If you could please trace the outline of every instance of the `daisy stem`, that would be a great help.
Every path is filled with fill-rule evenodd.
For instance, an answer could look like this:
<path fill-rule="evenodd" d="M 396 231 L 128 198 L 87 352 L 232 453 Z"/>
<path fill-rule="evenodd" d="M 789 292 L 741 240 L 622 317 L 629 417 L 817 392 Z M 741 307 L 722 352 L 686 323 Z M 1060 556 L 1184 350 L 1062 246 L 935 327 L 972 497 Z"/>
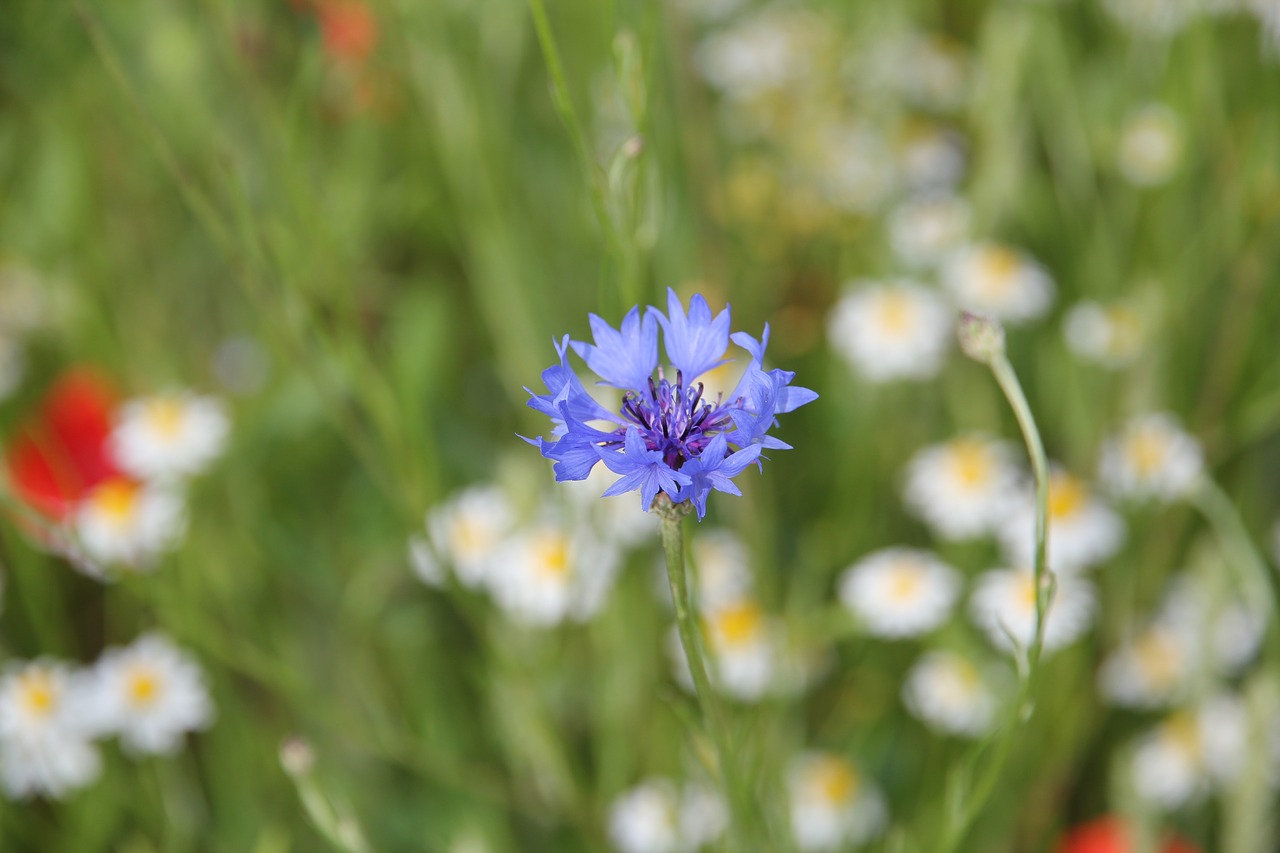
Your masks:
<path fill-rule="evenodd" d="M 738 767 L 725 718 L 712 691 L 699 641 L 697 622 L 691 606 L 684 556 L 683 522 L 689 503 L 671 504 L 660 497 L 654 507 L 662 519 L 662 539 L 670 587 L 680 639 L 694 684 L 701 712 L 703 726 L 713 741 L 718 760 L 721 786 L 728 801 L 731 818 L 730 832 L 737 841 L 732 845 L 734 850 L 745 849 L 751 838 L 748 828 L 749 817 L 752 812 L 750 802 L 742 787 L 743 779 Z"/>
<path fill-rule="evenodd" d="M 1003 771 L 1016 736 L 1031 715 L 1034 707 L 1031 700 L 1042 654 L 1046 613 L 1054 594 L 1055 579 L 1047 564 L 1049 478 L 1047 460 L 1042 441 L 1028 402 L 1014 371 L 1004 352 L 1002 341 L 981 360 L 988 364 L 1018 423 L 1030 458 L 1035 485 L 1035 548 L 1034 553 L 1035 625 L 1031 646 L 1019 652 L 1020 683 L 1010 719 L 994 748 L 994 752 L 982 775 L 970 792 L 956 791 L 956 804 L 939 850 L 946 853 L 959 849 L 967 832 L 981 813 Z M 969 760 L 970 764 L 956 780 L 968 779 L 987 743 L 981 745 Z"/>
<path fill-rule="evenodd" d="M 1280 593 L 1280 586 L 1255 546 L 1230 496 L 1210 476 L 1203 476 L 1190 496 L 1191 502 L 1210 524 L 1226 555 L 1228 564 L 1236 568 L 1241 589 L 1249 601 L 1266 602 L 1269 617 L 1275 614 Z"/>

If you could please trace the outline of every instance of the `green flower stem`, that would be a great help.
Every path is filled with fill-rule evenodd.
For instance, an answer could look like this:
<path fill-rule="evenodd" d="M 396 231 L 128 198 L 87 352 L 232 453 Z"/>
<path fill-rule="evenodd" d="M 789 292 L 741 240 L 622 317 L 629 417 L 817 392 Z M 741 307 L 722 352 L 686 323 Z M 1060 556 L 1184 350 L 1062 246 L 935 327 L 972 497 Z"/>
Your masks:
<path fill-rule="evenodd" d="M 688 513 L 688 502 L 673 505 L 663 496 L 659 496 L 653 507 L 662 519 L 662 540 L 679 635 L 692 678 L 700 708 L 703 728 L 712 739 L 718 760 L 721 786 L 729 805 L 731 819 L 730 832 L 733 839 L 732 850 L 749 849 L 751 838 L 748 829 L 752 808 L 743 788 L 743 781 L 725 720 L 711 687 L 699 641 L 697 620 L 691 606 L 684 556 L 683 519 Z"/>
<path fill-rule="evenodd" d="M 1004 352 L 1002 340 L 981 360 L 990 367 L 998 385 L 1013 410 L 1030 457 L 1035 484 L 1035 533 L 1034 572 L 1036 615 L 1033 638 L 1029 648 L 1020 651 L 1020 681 L 1011 716 L 980 779 L 967 792 L 960 787 L 948 792 L 948 801 L 954 803 L 939 850 L 946 853 L 959 849 L 968 831 L 981 813 L 1003 771 L 1016 736 L 1031 716 L 1034 707 L 1031 702 L 1042 654 L 1046 613 L 1054 592 L 1055 580 L 1047 565 L 1049 477 L 1047 459 L 1039 432 L 1022 388 Z M 962 772 L 952 777 L 952 785 L 965 787 L 979 758 L 989 745 L 989 740 L 979 746 Z"/>
<path fill-rule="evenodd" d="M 1190 501 L 1209 523 L 1225 554 L 1229 566 L 1235 570 L 1241 590 L 1250 602 L 1266 602 L 1268 622 L 1275 622 L 1274 617 L 1280 604 L 1280 583 L 1256 548 L 1232 500 L 1212 478 L 1205 475 L 1189 495 Z M 1280 654 L 1280 639 L 1273 627 L 1270 633 Z"/>

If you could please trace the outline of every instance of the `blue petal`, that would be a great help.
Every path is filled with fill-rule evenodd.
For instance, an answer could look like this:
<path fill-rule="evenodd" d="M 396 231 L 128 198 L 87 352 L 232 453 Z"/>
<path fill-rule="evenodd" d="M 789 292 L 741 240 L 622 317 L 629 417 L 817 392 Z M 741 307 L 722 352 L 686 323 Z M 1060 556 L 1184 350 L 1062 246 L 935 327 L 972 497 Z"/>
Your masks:
<path fill-rule="evenodd" d="M 663 326 L 666 352 L 672 365 L 683 374 L 685 382 L 690 384 L 700 375 L 725 362 L 724 356 L 728 348 L 729 338 L 730 314 L 728 306 L 713 318 L 709 305 L 701 294 L 695 294 L 691 299 L 687 316 L 675 290 L 668 289 L 668 314 L 664 315 L 654 307 L 648 311 Z"/>
<path fill-rule="evenodd" d="M 633 307 L 624 318 L 619 331 L 615 330 L 597 315 L 591 314 L 589 320 L 595 342 L 594 346 L 581 342 L 572 342 L 572 346 L 604 383 L 624 390 L 645 388 L 657 364 L 657 324 L 651 316 L 641 316 L 638 306 Z"/>

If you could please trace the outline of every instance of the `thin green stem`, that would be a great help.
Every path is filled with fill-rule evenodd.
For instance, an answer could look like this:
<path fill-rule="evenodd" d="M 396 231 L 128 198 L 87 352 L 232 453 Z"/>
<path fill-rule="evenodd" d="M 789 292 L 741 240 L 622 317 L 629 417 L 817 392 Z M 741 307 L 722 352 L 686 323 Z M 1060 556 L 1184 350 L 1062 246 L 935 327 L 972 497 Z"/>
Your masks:
<path fill-rule="evenodd" d="M 731 820 L 731 836 L 736 840 L 732 846 L 736 850 L 747 849 L 751 839 L 748 829 L 752 808 L 743 788 L 743 782 L 726 724 L 711 687 L 698 636 L 697 622 L 691 606 L 684 558 L 683 519 L 687 513 L 680 510 L 688 504 L 671 505 L 668 501 L 664 507 L 654 504 L 662 519 L 662 540 L 679 635 L 694 685 L 701 712 L 703 727 L 712 739 L 718 758 L 721 785 L 729 805 Z"/>
<path fill-rule="evenodd" d="M 1005 768 L 1014 740 L 1033 712 L 1031 700 L 1039 671 L 1044 639 L 1045 617 L 1054 592 L 1055 579 L 1047 564 L 1049 481 L 1047 459 L 1039 432 L 1025 395 L 1001 344 L 998 351 L 990 354 L 988 364 L 1018 423 L 1030 458 L 1035 484 L 1035 527 L 1034 574 L 1036 615 L 1034 632 L 1030 646 L 1020 652 L 1020 683 L 1009 718 L 983 774 L 967 797 L 960 801 L 947 825 L 943 842 L 939 847 L 940 853 L 950 853 L 960 847 L 967 833 L 983 810 Z M 972 767 L 989 744 L 983 743 L 969 759 Z"/>

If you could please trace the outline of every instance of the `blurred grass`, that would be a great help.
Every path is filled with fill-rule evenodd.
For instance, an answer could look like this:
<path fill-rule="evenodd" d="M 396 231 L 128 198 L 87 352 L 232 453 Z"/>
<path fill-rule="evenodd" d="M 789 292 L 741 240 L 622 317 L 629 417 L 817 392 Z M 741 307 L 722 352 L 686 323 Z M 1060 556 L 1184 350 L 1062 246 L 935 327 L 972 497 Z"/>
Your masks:
<path fill-rule="evenodd" d="M 815 226 L 729 204 L 728 179 L 752 155 L 715 133 L 710 97 L 689 65 L 695 26 L 679 9 L 632 2 L 548 4 L 548 24 L 563 56 L 567 94 L 589 137 L 601 117 L 592 90 L 613 75 L 615 43 L 625 30 L 646 91 L 642 153 L 611 183 L 607 158 L 595 163 L 604 203 L 598 205 L 554 104 L 528 8 L 513 2 L 371 3 L 382 37 L 358 70 L 326 59 L 313 17 L 282 2 L 12 3 L 0 35 L 0 256 L 31 265 L 74 295 L 66 323 L 34 343 L 29 376 L 0 417 L 11 429 L 63 364 L 91 360 L 132 391 L 183 385 L 218 388 L 212 356 L 229 337 L 256 341 L 270 366 L 263 389 L 235 400 L 235 445 L 194 496 L 188 542 L 154 574 L 103 588 L 34 551 L 10 528 L 0 538 L 8 589 L 0 622 L 6 658 L 54 654 L 83 661 L 155 624 L 197 652 L 211 675 L 219 722 L 176 761 L 109 761 L 104 780 L 64 803 L 0 804 L 5 850 L 320 850 L 275 755 L 281 739 L 297 732 L 315 743 L 323 785 L 350 798 L 375 849 L 445 849 L 467 830 L 506 850 L 601 850 L 608 801 L 642 775 L 687 768 L 678 694 L 665 675 L 664 618 L 652 601 L 645 557 L 634 562 L 595 624 L 537 635 L 507 626 L 474 593 L 425 591 L 408 574 L 403 542 L 432 503 L 530 453 L 513 436 L 543 428 L 522 402 L 562 333 L 584 335 L 588 310 L 613 318 L 635 301 L 655 301 L 668 284 L 733 302 L 736 329 L 775 323 L 775 358 L 824 396 L 787 420 L 783 437 L 796 447 L 714 513 L 749 540 L 762 597 L 798 625 L 830 604 L 833 578 L 855 556 L 893 541 L 926 541 L 897 501 L 901 465 L 919 446 L 967 429 L 1016 434 L 993 386 L 976 366 L 954 360 L 932 386 L 872 387 L 859 383 L 822 343 L 823 317 L 845 278 L 894 272 L 875 227 L 837 215 Z M 1147 288 L 1161 318 L 1146 359 L 1132 372 L 1112 374 L 1073 363 L 1053 322 L 1010 339 L 1053 459 L 1090 473 L 1100 441 L 1129 414 L 1158 406 L 1179 412 L 1205 441 L 1212 466 L 1255 534 L 1265 535 L 1280 508 L 1280 286 L 1280 80 L 1258 52 L 1256 28 L 1232 19 L 1196 26 L 1166 45 L 1128 39 L 1088 4 L 918 3 L 889 14 L 868 4 L 812 3 L 851 32 L 906 16 L 967 43 L 983 88 L 962 120 L 973 156 L 968 186 L 980 230 L 1025 247 L 1055 273 L 1060 305 Z M 830 676 L 802 703 L 772 702 L 740 714 L 779 801 L 777 767 L 804 743 L 857 753 L 903 820 L 933 821 L 955 744 L 927 736 L 895 707 L 908 650 L 849 641 L 838 644 Z M 1040 706 L 970 850 L 1039 850 L 1068 817 L 1097 812 L 1119 730 L 1089 696 L 1098 638 L 1049 661 Z M 1110 643 L 1146 609 L 1204 528 L 1185 508 L 1134 521 L 1119 573 L 1105 578 L 1101 637 Z M 1170 186 L 1137 193 L 1102 162 L 1126 110 L 1154 98 L 1186 117 L 1185 165 Z M 999 559 L 986 544 L 942 547 L 943 558 L 976 571 Z M 1193 814 L 1186 831 L 1211 839 L 1212 815 Z"/>

